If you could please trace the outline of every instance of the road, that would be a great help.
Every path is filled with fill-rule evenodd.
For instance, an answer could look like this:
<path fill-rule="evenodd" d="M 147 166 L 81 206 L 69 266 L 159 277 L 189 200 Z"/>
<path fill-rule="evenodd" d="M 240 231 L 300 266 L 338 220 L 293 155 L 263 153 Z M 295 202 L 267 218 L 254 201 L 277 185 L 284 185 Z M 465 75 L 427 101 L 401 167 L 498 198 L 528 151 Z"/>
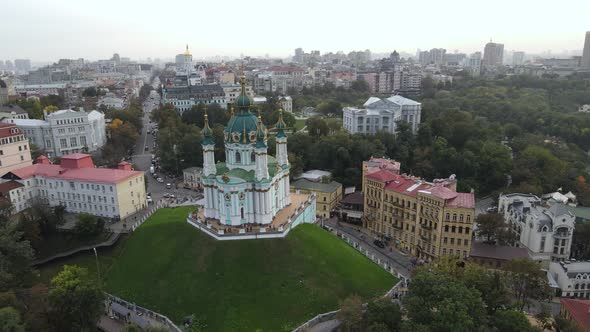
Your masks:
<path fill-rule="evenodd" d="M 140 170 L 146 172 L 148 181 L 148 187 L 147 191 L 151 194 L 154 202 L 164 198 L 165 193 L 173 194 L 178 198 L 190 197 L 197 198 L 198 193 L 194 191 L 182 188 L 181 178 L 176 179 L 169 177 L 164 174 L 158 174 L 165 181 L 160 183 L 150 174 L 150 167 L 152 164 L 152 157 L 155 153 L 156 141 L 156 135 L 147 133 L 154 129 L 155 124 L 151 123 L 150 116 L 152 111 L 160 106 L 161 97 L 154 89 L 143 104 L 143 129 L 136 143 L 136 154 L 132 156 L 133 164 Z M 155 89 L 160 84 L 157 76 L 152 83 Z M 179 182 L 179 187 L 174 186 L 177 179 Z M 167 183 L 172 185 L 171 189 L 166 188 Z"/>
<path fill-rule="evenodd" d="M 346 223 L 338 222 L 336 217 L 323 222 L 324 224 L 334 228 L 336 230 L 344 233 L 349 237 L 360 243 L 365 247 L 371 249 L 380 256 L 379 258 L 388 262 L 397 271 L 404 276 L 409 277 L 413 268 L 413 266 L 409 256 L 401 253 L 394 249 L 391 250 L 386 248 L 382 249 L 373 244 L 374 239 L 369 235 L 360 231 L 361 227 L 352 225 Z"/>

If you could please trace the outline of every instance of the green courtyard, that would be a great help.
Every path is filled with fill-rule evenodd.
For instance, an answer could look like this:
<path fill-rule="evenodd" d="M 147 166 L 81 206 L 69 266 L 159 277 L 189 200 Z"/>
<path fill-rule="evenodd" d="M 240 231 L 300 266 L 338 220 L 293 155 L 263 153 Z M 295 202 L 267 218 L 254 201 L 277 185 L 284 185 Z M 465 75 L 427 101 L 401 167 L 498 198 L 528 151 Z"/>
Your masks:
<path fill-rule="evenodd" d="M 398 281 L 345 243 L 316 226 L 307 224 L 297 227 L 284 239 L 232 241 L 216 241 L 188 224 L 185 219 L 191 208 L 160 209 L 134 233 L 122 239 L 115 248 L 99 252 L 103 287 L 111 293 L 167 315 L 176 322 L 191 314 L 207 325 L 206 331 L 290 331 L 296 326 L 319 313 L 337 309 L 339 300 L 356 293 L 366 299 L 381 295 Z M 41 278 L 47 280 L 65 264 L 77 264 L 88 268 L 93 275 L 97 272 L 93 254 L 84 254 L 41 268 Z"/>

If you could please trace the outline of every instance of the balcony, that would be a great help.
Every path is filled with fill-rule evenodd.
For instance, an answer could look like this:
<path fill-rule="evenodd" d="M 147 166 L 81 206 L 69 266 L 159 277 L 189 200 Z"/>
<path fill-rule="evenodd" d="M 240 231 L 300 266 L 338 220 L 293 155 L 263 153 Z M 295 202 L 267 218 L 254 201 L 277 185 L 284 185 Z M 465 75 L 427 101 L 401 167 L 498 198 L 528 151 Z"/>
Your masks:
<path fill-rule="evenodd" d="M 433 228 L 433 227 L 427 224 L 420 224 L 420 227 L 423 229 L 428 230 L 432 230 Z"/>
<path fill-rule="evenodd" d="M 556 239 L 567 239 L 571 238 L 572 234 L 573 233 L 570 232 L 566 233 L 555 233 L 553 237 Z"/>

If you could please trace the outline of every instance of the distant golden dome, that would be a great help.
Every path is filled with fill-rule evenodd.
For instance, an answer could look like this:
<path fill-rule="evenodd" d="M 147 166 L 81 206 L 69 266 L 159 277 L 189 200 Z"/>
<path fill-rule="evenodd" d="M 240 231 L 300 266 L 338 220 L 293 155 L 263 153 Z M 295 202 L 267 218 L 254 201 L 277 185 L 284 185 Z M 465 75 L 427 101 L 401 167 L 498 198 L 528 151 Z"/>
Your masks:
<path fill-rule="evenodd" d="M 188 56 L 192 56 L 191 52 L 189 50 L 188 43 L 186 46 L 186 49 L 184 53 L 183 54 L 183 55 Z"/>

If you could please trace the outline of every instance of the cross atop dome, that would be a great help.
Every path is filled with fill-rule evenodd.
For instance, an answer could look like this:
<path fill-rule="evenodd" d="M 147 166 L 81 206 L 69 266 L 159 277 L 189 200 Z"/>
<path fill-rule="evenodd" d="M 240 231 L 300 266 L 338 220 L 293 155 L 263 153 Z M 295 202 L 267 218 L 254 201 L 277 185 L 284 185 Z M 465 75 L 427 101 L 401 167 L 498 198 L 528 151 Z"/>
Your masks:
<path fill-rule="evenodd" d="M 192 56 L 191 52 L 189 50 L 188 44 L 186 44 L 186 48 L 184 53 L 183 54 L 183 55 L 188 56 Z"/>

